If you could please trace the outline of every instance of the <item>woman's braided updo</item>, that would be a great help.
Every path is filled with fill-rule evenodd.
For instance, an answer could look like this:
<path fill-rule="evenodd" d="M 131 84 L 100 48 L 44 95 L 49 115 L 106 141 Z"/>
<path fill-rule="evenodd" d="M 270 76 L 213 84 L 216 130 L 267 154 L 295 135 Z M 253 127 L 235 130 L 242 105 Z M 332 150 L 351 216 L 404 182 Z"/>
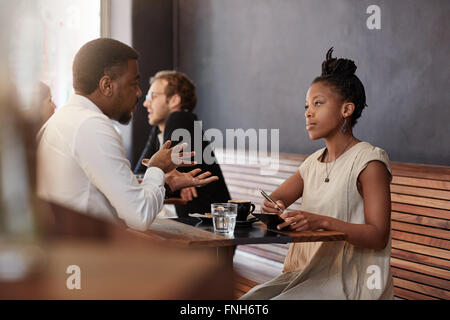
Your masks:
<path fill-rule="evenodd" d="M 351 102 L 355 105 L 355 109 L 351 117 L 351 128 L 355 125 L 363 110 L 367 106 L 366 101 L 366 97 L 364 87 L 361 81 L 355 74 L 357 68 L 355 64 L 352 60 L 340 58 L 332 58 L 333 47 L 328 50 L 326 55 L 326 59 L 322 64 L 322 75 L 314 79 L 313 83 L 323 82 L 328 84 L 337 89 L 344 102 Z"/>

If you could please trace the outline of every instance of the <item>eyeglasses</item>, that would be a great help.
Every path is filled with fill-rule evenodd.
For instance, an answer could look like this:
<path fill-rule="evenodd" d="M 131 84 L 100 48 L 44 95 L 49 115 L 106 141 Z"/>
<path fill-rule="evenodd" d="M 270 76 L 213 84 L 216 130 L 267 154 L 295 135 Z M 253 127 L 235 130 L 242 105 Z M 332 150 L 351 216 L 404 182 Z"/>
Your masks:
<path fill-rule="evenodd" d="M 165 95 L 165 93 L 159 92 L 149 92 L 146 96 L 146 100 L 153 101 L 155 99 L 155 95 Z"/>

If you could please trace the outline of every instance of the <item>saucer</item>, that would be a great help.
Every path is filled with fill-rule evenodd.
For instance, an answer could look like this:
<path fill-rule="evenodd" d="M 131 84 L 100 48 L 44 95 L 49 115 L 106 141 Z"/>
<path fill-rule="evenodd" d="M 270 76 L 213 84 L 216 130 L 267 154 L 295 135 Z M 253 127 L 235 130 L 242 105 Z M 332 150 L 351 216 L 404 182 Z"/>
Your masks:
<path fill-rule="evenodd" d="M 209 214 L 202 214 L 196 213 L 192 213 L 188 216 L 195 218 L 200 219 L 202 224 L 207 225 L 211 225 L 213 224 L 212 220 L 212 216 Z"/>
<path fill-rule="evenodd" d="M 236 221 L 236 227 L 251 227 L 251 225 L 255 222 L 259 220 L 259 219 L 255 217 L 251 217 L 244 221 Z"/>
<path fill-rule="evenodd" d="M 195 213 L 193 214 L 189 214 L 190 217 L 197 218 L 201 220 L 203 225 L 211 225 L 213 224 L 212 217 L 210 214 L 201 214 Z M 236 227 L 249 227 L 255 222 L 259 220 L 258 218 L 249 215 L 248 219 L 245 221 L 236 221 Z"/>

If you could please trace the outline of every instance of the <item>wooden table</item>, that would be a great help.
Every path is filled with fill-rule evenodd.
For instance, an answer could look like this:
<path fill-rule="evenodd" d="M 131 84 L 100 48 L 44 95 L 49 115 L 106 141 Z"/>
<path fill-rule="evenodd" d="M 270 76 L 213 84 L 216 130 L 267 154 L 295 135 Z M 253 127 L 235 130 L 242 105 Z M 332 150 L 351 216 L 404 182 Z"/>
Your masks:
<path fill-rule="evenodd" d="M 234 233 L 230 236 L 214 233 L 213 226 L 209 223 L 202 222 L 200 218 L 185 217 L 187 218 L 165 219 L 156 219 L 151 226 L 149 230 L 144 232 L 130 231 L 144 238 L 171 246 L 190 248 L 208 248 L 216 250 L 218 260 L 229 266 L 232 266 L 233 260 L 234 249 L 236 245 L 255 244 L 281 243 L 302 242 L 333 241 L 342 241 L 346 239 L 346 235 L 344 233 L 332 231 L 313 231 L 297 232 L 281 231 L 269 229 L 261 222 L 257 222 L 249 227 L 236 227 Z"/>
<path fill-rule="evenodd" d="M 42 231 L 38 245 L 46 252 L 46 262 L 39 271 L 22 281 L 8 282 L 0 281 L 0 299 L 203 299 L 233 299 L 233 257 L 235 245 L 242 244 L 280 243 L 314 241 L 340 241 L 345 239 L 345 234 L 327 231 L 294 233 L 266 229 L 262 223 L 256 223 L 248 228 L 236 228 L 234 234 L 230 236 L 215 234 L 212 225 L 203 224 L 196 218 L 172 219 L 156 219 L 149 230 L 145 232 L 137 232 L 120 225 L 114 225 L 51 203 L 40 202 L 37 217 Z M 79 265 L 82 273 L 81 290 L 68 290 L 66 286 L 67 275 L 66 268 L 70 265 Z"/>

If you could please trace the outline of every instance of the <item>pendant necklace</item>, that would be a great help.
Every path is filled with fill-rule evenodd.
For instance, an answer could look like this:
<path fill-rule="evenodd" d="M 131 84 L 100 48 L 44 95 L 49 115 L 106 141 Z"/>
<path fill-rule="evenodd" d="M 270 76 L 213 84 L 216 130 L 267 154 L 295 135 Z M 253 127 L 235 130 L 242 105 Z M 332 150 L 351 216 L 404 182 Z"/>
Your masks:
<path fill-rule="evenodd" d="M 336 158 L 331 167 L 329 173 L 328 170 L 328 162 L 324 162 L 326 163 L 326 169 L 327 175 L 324 181 L 326 183 L 328 183 L 330 181 L 329 176 L 330 175 L 335 163 L 336 163 L 337 158 Z M 350 145 L 353 140 L 353 137 L 352 137 L 349 142 L 346 146 L 341 155 L 345 152 Z M 326 156 L 328 160 L 329 158 L 329 153 L 327 149 L 326 150 Z"/>

